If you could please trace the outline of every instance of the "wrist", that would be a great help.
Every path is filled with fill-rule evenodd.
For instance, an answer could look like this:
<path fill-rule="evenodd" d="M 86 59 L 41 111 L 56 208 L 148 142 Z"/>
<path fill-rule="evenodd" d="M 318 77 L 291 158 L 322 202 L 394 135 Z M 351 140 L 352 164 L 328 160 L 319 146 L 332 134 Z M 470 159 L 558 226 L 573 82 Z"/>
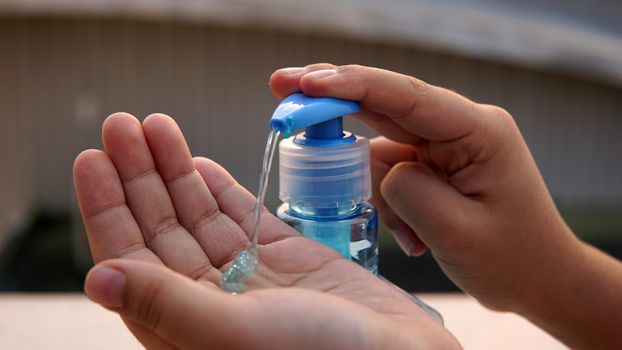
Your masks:
<path fill-rule="evenodd" d="M 522 315 L 530 319 L 548 318 L 558 304 L 562 304 L 566 307 L 565 301 L 571 302 L 574 294 L 572 290 L 580 288 L 582 276 L 581 269 L 585 265 L 586 255 L 585 244 L 577 238 L 564 223 L 555 233 L 546 233 L 552 237 L 550 245 L 541 245 L 537 251 L 533 251 L 533 256 L 528 257 L 529 265 L 529 270 L 525 272 L 524 278 L 521 282 L 521 292 L 508 310 Z"/>
<path fill-rule="evenodd" d="M 557 263 L 543 268 L 532 282 L 531 291 L 513 311 L 523 316 L 572 348 L 602 348 L 612 339 L 612 335 L 617 334 L 622 323 L 622 313 L 615 311 L 619 302 L 616 291 L 622 289 L 622 264 L 573 236 L 574 239 L 558 255 Z"/>

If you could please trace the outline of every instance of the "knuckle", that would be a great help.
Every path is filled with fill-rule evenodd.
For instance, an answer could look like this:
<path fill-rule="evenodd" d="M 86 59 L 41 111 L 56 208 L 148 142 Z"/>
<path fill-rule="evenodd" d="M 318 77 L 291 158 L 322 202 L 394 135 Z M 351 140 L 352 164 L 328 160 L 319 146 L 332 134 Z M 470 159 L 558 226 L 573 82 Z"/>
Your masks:
<path fill-rule="evenodd" d="M 367 99 L 369 93 L 373 90 L 372 86 L 373 84 L 368 73 L 374 68 L 371 68 L 356 64 L 347 65 L 336 67 L 338 73 L 344 73 L 348 78 L 348 88 L 350 91 L 350 98 L 353 99 L 363 101 Z"/>
<path fill-rule="evenodd" d="M 134 320 L 148 328 L 157 331 L 159 327 L 162 317 L 162 308 L 161 299 L 163 284 L 159 281 L 155 281 L 147 284 L 140 289 L 137 294 L 129 293 L 127 303 L 130 315 Z"/>
<path fill-rule="evenodd" d="M 181 227 L 176 217 L 169 216 L 167 217 L 161 218 L 159 222 L 152 228 L 146 230 L 146 242 L 148 246 L 152 247 L 152 245 L 157 238 L 172 232 Z"/>
<path fill-rule="evenodd" d="M 520 135 L 520 131 L 516 122 L 512 115 L 505 109 L 501 107 L 493 105 L 480 105 L 484 110 L 487 121 L 490 136 L 497 137 L 501 140 L 507 139 L 507 137 L 515 137 L 516 135 Z"/>
<path fill-rule="evenodd" d="M 392 117 L 394 120 L 405 119 L 413 115 L 417 109 L 418 105 L 417 101 L 428 99 L 432 92 L 429 85 L 423 81 L 418 79 L 411 76 L 404 76 L 407 88 L 409 92 L 408 94 L 409 98 L 408 97 L 409 102 L 405 104 L 405 106 L 393 114 Z"/>
<path fill-rule="evenodd" d="M 515 124 L 515 121 L 511 114 L 505 109 L 501 107 L 493 105 L 484 105 L 484 107 L 487 112 L 488 116 L 498 123 L 509 126 Z"/>
<path fill-rule="evenodd" d="M 358 72 L 366 68 L 366 67 L 363 66 L 358 64 L 347 64 L 349 65 L 345 65 L 337 67 L 338 71 L 356 71 Z"/>
<path fill-rule="evenodd" d="M 335 65 L 330 63 L 325 62 L 323 63 L 318 63 L 310 64 L 305 66 L 305 70 L 308 72 L 325 69 L 337 68 L 336 67 Z"/>
<path fill-rule="evenodd" d="M 424 81 L 419 79 L 412 76 L 406 76 L 410 85 L 412 86 L 413 92 L 420 94 L 423 93 L 429 93 L 429 89 L 428 88 L 430 85 Z"/>
<path fill-rule="evenodd" d="M 372 68 L 365 66 L 357 64 L 351 64 L 347 65 L 339 66 L 335 68 L 339 73 L 344 73 L 348 75 L 351 79 L 355 79 L 357 83 L 364 86 L 365 90 L 369 89 L 370 81 L 370 73 L 375 70 L 377 70 L 376 68 Z"/>

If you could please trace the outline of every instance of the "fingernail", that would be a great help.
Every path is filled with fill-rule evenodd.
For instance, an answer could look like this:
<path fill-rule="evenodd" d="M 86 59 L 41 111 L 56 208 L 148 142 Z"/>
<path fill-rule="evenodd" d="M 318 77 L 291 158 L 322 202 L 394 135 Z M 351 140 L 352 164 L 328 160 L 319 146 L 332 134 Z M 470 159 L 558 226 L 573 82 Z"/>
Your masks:
<path fill-rule="evenodd" d="M 322 69 L 324 70 L 320 70 L 308 73 L 306 76 L 315 79 L 320 79 L 328 77 L 337 74 L 337 70 L 335 69 Z"/>
<path fill-rule="evenodd" d="M 410 240 L 409 234 L 400 230 L 394 230 L 394 236 L 398 244 L 402 250 L 406 255 L 410 257 L 414 256 L 415 246 L 411 238 Z"/>
<path fill-rule="evenodd" d="M 118 308 L 122 307 L 122 303 L 123 295 L 126 283 L 126 276 L 122 271 L 104 266 L 96 266 L 88 273 L 85 290 L 90 299 L 106 307 L 113 308 Z"/>
<path fill-rule="evenodd" d="M 305 68 L 303 67 L 288 67 L 286 68 L 280 69 L 279 71 L 283 72 L 288 75 L 294 75 L 303 72 Z"/>

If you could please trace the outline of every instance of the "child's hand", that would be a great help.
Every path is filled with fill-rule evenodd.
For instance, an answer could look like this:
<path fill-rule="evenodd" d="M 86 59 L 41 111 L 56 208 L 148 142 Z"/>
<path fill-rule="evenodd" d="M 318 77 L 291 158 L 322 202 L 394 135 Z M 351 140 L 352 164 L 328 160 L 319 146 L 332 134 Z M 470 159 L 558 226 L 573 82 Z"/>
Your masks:
<path fill-rule="evenodd" d="M 361 101 L 362 111 L 357 117 L 385 136 L 372 141 L 372 172 L 374 191 L 373 201 L 380 211 L 380 218 L 396 237 L 402 248 L 410 255 L 420 255 L 427 246 L 448 276 L 460 287 L 491 308 L 520 312 L 574 346 L 592 344 L 579 334 L 590 334 L 587 326 L 578 333 L 576 328 L 585 323 L 594 328 L 595 335 L 614 326 L 576 311 L 578 305 L 597 295 L 587 294 L 584 299 L 572 294 L 581 288 L 587 291 L 596 282 L 601 285 L 611 281 L 604 271 L 612 263 L 600 254 L 594 254 L 571 233 L 558 213 L 526 145 L 514 121 L 508 112 L 498 107 L 475 103 L 451 91 L 430 85 L 414 78 L 384 70 L 359 66 L 336 67 L 328 64 L 319 64 L 300 68 L 290 68 L 276 71 L 269 81 L 278 98 L 301 91 L 310 96 L 327 96 Z M 593 267 L 605 260 L 601 269 Z M 620 272 L 620 263 L 614 265 Z"/>
<path fill-rule="evenodd" d="M 300 90 L 311 96 L 330 96 L 361 101 L 363 110 L 358 117 L 385 136 L 372 140 L 372 166 L 375 192 L 373 202 L 379 208 L 381 221 L 392 231 L 408 255 L 419 255 L 428 246 L 444 270 L 457 285 L 493 308 L 508 309 L 521 300 L 533 270 L 525 259 L 542 268 L 559 262 L 550 255 L 556 252 L 576 249 L 577 241 L 569 232 L 557 212 L 526 146 L 511 116 L 501 108 L 477 104 L 451 91 L 429 85 L 414 78 L 374 68 L 349 66 L 326 70 L 324 65 L 313 66 L 294 74 L 283 69 L 272 75 L 271 85 L 275 93 L 281 97 Z"/>
<path fill-rule="evenodd" d="M 196 349 L 210 348 L 299 349 L 334 348 L 459 348 L 452 335 L 409 299 L 362 268 L 344 258 L 332 249 L 303 237 L 269 213 L 264 213 L 258 247 L 261 264 L 250 280 L 253 284 L 271 288 L 251 290 L 235 297 L 218 289 L 219 280 L 239 251 L 248 246 L 248 233 L 253 231 L 252 213 L 256 199 L 243 188 L 219 165 L 205 158 L 192 158 L 182 134 L 172 118 L 161 115 L 150 116 L 143 124 L 128 114 L 120 113 L 107 118 L 103 128 L 105 151 L 89 150 L 79 154 L 74 166 L 74 177 L 79 201 L 96 267 L 90 272 L 86 282 L 86 293 L 97 302 L 119 313 L 132 331 L 147 348 L 171 348 Z"/>

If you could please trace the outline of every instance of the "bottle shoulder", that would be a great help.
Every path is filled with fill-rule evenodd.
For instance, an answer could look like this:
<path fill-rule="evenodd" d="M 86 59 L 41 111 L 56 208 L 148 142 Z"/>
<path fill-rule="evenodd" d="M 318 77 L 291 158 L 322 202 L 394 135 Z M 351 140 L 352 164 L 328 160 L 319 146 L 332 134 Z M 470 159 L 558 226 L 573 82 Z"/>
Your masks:
<path fill-rule="evenodd" d="M 354 219 L 360 219 L 369 221 L 376 220 L 377 216 L 377 210 L 370 202 L 362 202 L 349 210 L 336 214 L 328 214 L 324 213 L 320 210 L 314 210 L 307 208 L 302 210 L 286 203 L 280 205 L 277 210 L 277 216 L 282 219 L 286 218 L 290 218 L 302 221 L 350 221 Z"/>

